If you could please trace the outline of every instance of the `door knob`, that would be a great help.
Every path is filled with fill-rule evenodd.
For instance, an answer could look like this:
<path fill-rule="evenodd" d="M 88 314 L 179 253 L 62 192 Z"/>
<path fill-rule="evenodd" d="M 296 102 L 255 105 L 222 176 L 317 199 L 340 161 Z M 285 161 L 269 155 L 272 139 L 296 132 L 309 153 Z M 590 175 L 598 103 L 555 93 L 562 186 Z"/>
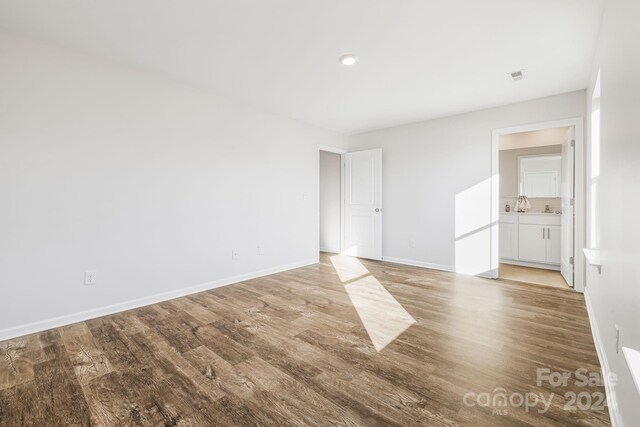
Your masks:
<path fill-rule="evenodd" d="M 375 212 L 379 212 L 382 210 L 379 208 L 375 208 Z"/>

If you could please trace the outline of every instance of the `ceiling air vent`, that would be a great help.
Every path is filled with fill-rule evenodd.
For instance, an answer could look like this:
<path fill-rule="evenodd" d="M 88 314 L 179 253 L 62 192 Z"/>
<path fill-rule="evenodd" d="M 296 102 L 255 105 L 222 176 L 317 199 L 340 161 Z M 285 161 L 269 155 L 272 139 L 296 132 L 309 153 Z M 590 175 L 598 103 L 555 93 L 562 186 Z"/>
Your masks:
<path fill-rule="evenodd" d="M 524 79 L 525 77 L 524 70 L 519 70 L 511 72 L 510 71 L 509 75 L 514 82 L 516 82 Z"/>

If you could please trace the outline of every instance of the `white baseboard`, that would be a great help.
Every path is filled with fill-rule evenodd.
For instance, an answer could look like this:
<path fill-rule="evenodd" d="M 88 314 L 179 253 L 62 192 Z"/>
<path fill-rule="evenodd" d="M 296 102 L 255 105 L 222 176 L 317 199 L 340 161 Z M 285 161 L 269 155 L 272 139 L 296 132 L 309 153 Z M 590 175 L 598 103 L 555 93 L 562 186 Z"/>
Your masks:
<path fill-rule="evenodd" d="M 529 267 L 543 269 L 558 271 L 561 271 L 561 266 L 559 265 L 553 264 L 539 263 L 523 261 L 507 259 L 500 259 L 499 262 L 501 263 L 519 266 Z"/>
<path fill-rule="evenodd" d="M 402 259 L 400 258 L 382 256 L 382 261 L 393 263 L 412 266 L 443 271 L 452 272 L 456 272 L 455 267 L 451 266 L 441 265 L 437 264 L 433 264 L 415 260 Z"/>
<path fill-rule="evenodd" d="M 338 254 L 341 252 L 340 248 L 334 248 L 324 247 L 320 247 L 319 249 L 321 252 L 334 253 Z"/>
<path fill-rule="evenodd" d="M 0 341 L 47 330 L 91 319 L 108 315 L 157 303 L 240 282 L 314 264 L 319 261 L 315 258 L 302 261 L 252 272 L 231 277 L 208 282 L 193 286 L 137 299 L 76 313 L 0 330 Z"/>
<path fill-rule="evenodd" d="M 612 427 L 620 427 L 623 425 L 619 413 L 614 391 L 609 379 L 610 377 L 610 370 L 600 335 L 589 293 L 588 294 L 588 287 L 584 292 L 585 300 L 593 338 L 595 344 L 598 357 L 602 370 L 602 376 L 604 379 L 605 389 L 607 397 L 607 404 Z"/>

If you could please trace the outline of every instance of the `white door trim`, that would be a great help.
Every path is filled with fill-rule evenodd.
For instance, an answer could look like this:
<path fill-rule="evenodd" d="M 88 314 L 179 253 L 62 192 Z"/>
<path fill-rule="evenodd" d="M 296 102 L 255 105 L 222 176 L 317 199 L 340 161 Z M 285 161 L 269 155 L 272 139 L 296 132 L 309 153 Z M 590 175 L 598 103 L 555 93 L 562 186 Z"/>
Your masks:
<path fill-rule="evenodd" d="M 317 151 L 317 210 L 316 208 L 317 216 L 317 245 L 316 243 L 317 262 L 319 262 L 320 244 L 320 153 L 321 151 L 333 153 L 340 155 L 340 233 L 340 253 L 344 252 L 344 156 L 347 152 L 347 150 L 335 147 L 328 146 L 317 144 Z"/>
<path fill-rule="evenodd" d="M 497 129 L 492 130 L 491 190 L 491 251 L 491 272 L 490 277 L 497 278 L 499 265 L 499 165 L 499 136 L 507 134 L 540 130 L 550 128 L 574 126 L 575 130 L 575 187 L 574 192 L 575 204 L 574 257 L 575 265 L 574 288 L 577 292 L 584 292 L 585 286 L 585 260 L 581 248 L 585 247 L 586 227 L 585 182 L 585 166 L 584 121 L 583 117 L 572 118 Z"/>
<path fill-rule="evenodd" d="M 575 266 L 571 257 L 575 258 L 576 247 L 574 247 L 575 241 L 574 237 L 575 229 L 574 199 L 575 187 L 575 129 L 571 127 L 565 136 L 562 145 L 562 159 L 561 194 L 561 208 L 564 214 L 561 219 L 561 274 L 570 286 L 574 288 Z M 571 213 L 571 215 L 566 215 L 566 213 Z"/>

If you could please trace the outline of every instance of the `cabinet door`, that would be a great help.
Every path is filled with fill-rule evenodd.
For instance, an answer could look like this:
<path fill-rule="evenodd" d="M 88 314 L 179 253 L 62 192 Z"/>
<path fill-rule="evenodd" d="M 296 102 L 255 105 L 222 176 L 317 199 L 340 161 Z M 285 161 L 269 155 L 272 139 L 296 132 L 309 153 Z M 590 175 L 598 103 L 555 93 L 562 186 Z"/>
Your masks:
<path fill-rule="evenodd" d="M 561 226 L 553 225 L 547 225 L 547 263 L 560 264 L 561 260 Z"/>
<path fill-rule="evenodd" d="M 499 231 L 500 235 L 499 249 L 500 253 L 500 258 L 505 259 L 518 259 L 518 234 L 517 230 L 518 226 L 517 224 L 509 224 L 511 223 L 503 224 L 501 222 Z"/>
<path fill-rule="evenodd" d="M 550 226 L 527 224 L 519 224 L 518 250 L 519 259 L 523 261 L 538 262 L 547 262 L 547 251 L 546 228 Z"/>

